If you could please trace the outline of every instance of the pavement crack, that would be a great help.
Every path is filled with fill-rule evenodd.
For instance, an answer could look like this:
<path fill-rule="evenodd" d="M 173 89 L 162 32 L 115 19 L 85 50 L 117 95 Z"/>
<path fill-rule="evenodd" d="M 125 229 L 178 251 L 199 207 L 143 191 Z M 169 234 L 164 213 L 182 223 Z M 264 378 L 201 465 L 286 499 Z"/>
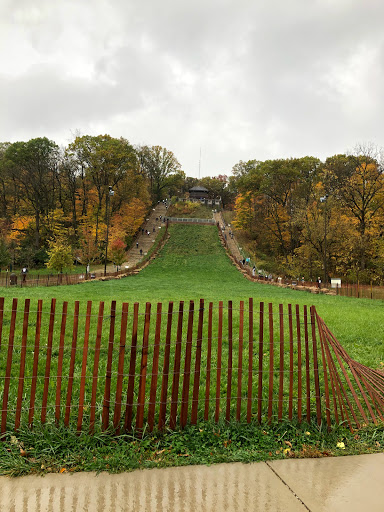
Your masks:
<path fill-rule="evenodd" d="M 302 505 L 310 512 L 312 511 L 309 508 L 303 501 L 294 491 L 287 483 L 275 470 L 268 462 L 269 461 L 265 461 L 265 463 L 269 468 L 279 479 L 289 490 Z"/>

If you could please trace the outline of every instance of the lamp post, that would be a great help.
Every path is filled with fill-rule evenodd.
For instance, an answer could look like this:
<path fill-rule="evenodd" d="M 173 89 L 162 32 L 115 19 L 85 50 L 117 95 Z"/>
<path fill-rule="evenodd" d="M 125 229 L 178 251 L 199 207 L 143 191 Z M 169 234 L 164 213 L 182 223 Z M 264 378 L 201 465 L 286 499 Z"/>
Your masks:
<path fill-rule="evenodd" d="M 327 272 L 327 205 L 328 193 L 324 196 L 320 197 L 320 202 L 325 204 L 324 205 L 324 253 L 323 257 L 324 277 L 324 285 L 328 285 Z"/>
<path fill-rule="evenodd" d="M 105 258 L 104 271 L 104 276 L 106 276 L 107 263 L 108 249 L 109 228 L 109 211 L 110 197 L 114 196 L 114 191 L 110 185 L 108 188 L 108 192 L 106 198 L 106 222 L 107 226 L 106 235 Z"/>

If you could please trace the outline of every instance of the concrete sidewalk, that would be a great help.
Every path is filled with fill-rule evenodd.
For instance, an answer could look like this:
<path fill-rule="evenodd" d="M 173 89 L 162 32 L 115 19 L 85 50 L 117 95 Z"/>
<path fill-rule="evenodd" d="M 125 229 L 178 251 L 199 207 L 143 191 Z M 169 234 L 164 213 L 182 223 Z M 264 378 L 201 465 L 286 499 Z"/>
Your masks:
<path fill-rule="evenodd" d="M 228 512 L 237 511 L 289 512 L 294 511 L 331 512 L 364 510 L 374 512 L 384 511 L 384 500 L 381 493 L 384 476 L 384 454 L 315 459 L 284 460 L 247 464 L 240 463 L 145 470 L 115 475 L 104 473 L 97 476 L 91 473 L 53 474 L 42 477 L 0 478 L 0 512 L 110 512 L 127 511 L 131 512 L 174 511 Z"/>

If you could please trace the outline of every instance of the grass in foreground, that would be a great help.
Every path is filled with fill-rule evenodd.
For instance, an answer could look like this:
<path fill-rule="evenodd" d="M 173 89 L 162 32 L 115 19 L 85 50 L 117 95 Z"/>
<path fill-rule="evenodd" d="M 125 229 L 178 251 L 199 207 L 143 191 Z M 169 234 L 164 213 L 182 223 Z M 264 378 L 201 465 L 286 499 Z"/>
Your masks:
<path fill-rule="evenodd" d="M 261 426 L 254 424 L 224 423 L 216 424 L 204 422 L 195 426 L 188 426 L 183 430 L 145 433 L 140 437 L 132 433 L 114 437 L 107 433 L 96 432 L 93 436 L 83 433 L 79 436 L 72 430 L 50 427 L 20 430 L 17 435 L 7 434 L 0 448 L 0 474 L 14 476 L 37 474 L 88 471 L 115 473 L 147 468 L 231 462 L 253 462 L 289 458 L 313 458 L 381 452 L 384 441 L 384 426 L 370 426 L 353 433 L 343 427 L 336 428 L 330 433 L 314 424 L 301 423 L 301 425 L 285 422 Z"/>

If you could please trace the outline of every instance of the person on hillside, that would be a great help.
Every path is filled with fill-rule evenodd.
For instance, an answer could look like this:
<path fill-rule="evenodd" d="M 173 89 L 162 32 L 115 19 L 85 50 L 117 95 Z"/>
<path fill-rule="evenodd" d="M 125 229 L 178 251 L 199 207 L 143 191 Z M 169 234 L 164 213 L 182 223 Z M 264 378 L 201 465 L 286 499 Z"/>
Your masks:
<path fill-rule="evenodd" d="M 24 266 L 22 269 L 22 282 L 25 282 L 26 280 L 26 278 L 28 270 L 27 266 Z"/>
<path fill-rule="evenodd" d="M 322 278 L 318 277 L 316 283 L 317 281 L 317 285 L 320 290 L 321 288 L 321 279 Z"/>
<path fill-rule="evenodd" d="M 137 241 L 136 243 L 136 247 L 138 248 L 139 247 L 139 243 Z"/>
<path fill-rule="evenodd" d="M 256 273 L 256 268 L 257 267 L 253 266 L 252 271 L 252 276 L 255 277 Z"/>

